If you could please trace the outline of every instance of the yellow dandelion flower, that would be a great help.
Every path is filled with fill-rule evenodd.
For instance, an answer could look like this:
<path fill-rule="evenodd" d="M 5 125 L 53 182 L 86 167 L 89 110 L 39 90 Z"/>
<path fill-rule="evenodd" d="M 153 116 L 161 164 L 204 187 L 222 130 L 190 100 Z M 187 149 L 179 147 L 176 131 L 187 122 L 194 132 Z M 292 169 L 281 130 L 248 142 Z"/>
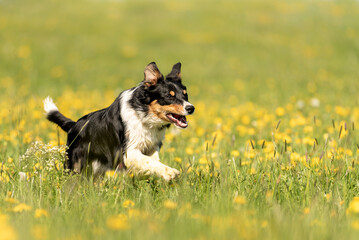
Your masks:
<path fill-rule="evenodd" d="M 251 120 L 249 116 L 247 115 L 243 115 L 241 119 L 241 121 L 244 125 L 248 125 L 249 124 Z"/>
<path fill-rule="evenodd" d="M 306 133 L 312 133 L 313 131 L 313 127 L 311 126 L 305 126 L 303 130 L 305 134 Z"/>
<path fill-rule="evenodd" d="M 119 215 L 112 216 L 107 219 L 106 224 L 109 229 L 114 230 L 125 230 L 129 228 L 128 218 L 127 216 L 123 214 L 119 214 Z"/>
<path fill-rule="evenodd" d="M 268 226 L 268 221 L 265 220 L 261 222 L 261 227 L 264 228 Z"/>
<path fill-rule="evenodd" d="M 344 117 L 348 115 L 350 111 L 348 108 L 345 108 L 340 106 L 336 106 L 335 109 L 336 114 L 340 115 L 340 116 Z"/>
<path fill-rule="evenodd" d="M 303 144 L 307 144 L 308 145 L 313 146 L 315 142 L 315 139 L 313 138 L 307 137 L 305 137 L 302 139 L 303 143 Z"/>
<path fill-rule="evenodd" d="M 48 211 L 47 211 L 44 209 L 36 209 L 35 211 L 35 215 L 34 213 L 35 218 L 48 217 L 49 215 Z"/>
<path fill-rule="evenodd" d="M 9 175 L 3 172 L 0 172 L 0 182 L 9 182 L 10 180 L 10 179 Z M 3 167 L 1 170 L 4 171 Z"/>
<path fill-rule="evenodd" d="M 303 212 L 306 216 L 307 215 L 310 213 L 310 209 L 307 207 L 308 208 L 304 208 Z"/>
<path fill-rule="evenodd" d="M 208 159 L 204 156 L 200 158 L 199 161 L 200 164 L 208 164 Z"/>
<path fill-rule="evenodd" d="M 234 199 L 234 203 L 237 204 L 242 205 L 246 204 L 246 198 L 242 196 L 236 196 Z"/>
<path fill-rule="evenodd" d="M 125 200 L 122 205 L 124 208 L 130 208 L 135 206 L 135 203 L 131 200 Z"/>
<path fill-rule="evenodd" d="M 113 170 L 108 170 L 107 172 L 106 170 L 105 176 L 109 178 L 116 176 L 115 175 L 115 171 Z"/>
<path fill-rule="evenodd" d="M 248 161 L 243 161 L 242 164 L 242 166 L 245 166 L 250 164 L 252 162 Z"/>
<path fill-rule="evenodd" d="M 4 199 L 5 202 L 14 204 L 18 204 L 19 202 L 19 201 L 13 198 L 9 197 L 8 197 Z"/>
<path fill-rule="evenodd" d="M 41 170 L 43 169 L 43 167 L 40 163 L 36 163 L 33 168 L 34 168 L 34 171 Z"/>
<path fill-rule="evenodd" d="M 0 224 L 1 228 L 0 235 L 0 239 L 13 240 L 19 239 L 17 237 L 17 235 L 13 227 L 9 225 L 8 220 L 8 216 L 0 213 Z"/>
<path fill-rule="evenodd" d="M 359 230 L 359 221 L 357 220 L 353 220 L 355 221 L 352 221 L 351 225 L 353 229 L 358 230 Z"/>
<path fill-rule="evenodd" d="M 168 153 L 172 153 L 175 152 L 176 149 L 173 147 L 169 148 L 167 150 Z"/>
<path fill-rule="evenodd" d="M 177 207 L 177 203 L 176 203 L 171 200 L 166 200 L 165 202 L 164 200 L 163 206 L 168 209 L 176 209 Z"/>
<path fill-rule="evenodd" d="M 253 150 L 249 150 L 249 151 L 244 153 L 244 156 L 247 158 L 253 159 L 256 155 L 256 152 Z"/>
<path fill-rule="evenodd" d="M 292 161 L 296 161 L 300 160 L 300 156 L 301 157 L 299 153 L 293 152 L 290 154 L 290 160 Z"/>
<path fill-rule="evenodd" d="M 329 193 L 328 194 L 324 194 L 325 197 L 327 201 L 331 200 L 332 195 Z"/>
<path fill-rule="evenodd" d="M 214 161 L 214 164 L 215 168 L 219 169 L 220 167 L 220 163 L 218 161 Z"/>
<path fill-rule="evenodd" d="M 331 140 L 330 142 L 329 140 L 329 146 L 333 148 L 336 148 L 338 144 L 335 140 Z"/>
<path fill-rule="evenodd" d="M 278 107 L 276 110 L 276 114 L 277 116 L 281 116 L 285 115 L 285 109 L 282 107 Z"/>
<path fill-rule="evenodd" d="M 327 157 L 331 159 L 334 158 L 334 153 L 330 151 L 328 151 L 326 155 L 327 155 Z"/>
<path fill-rule="evenodd" d="M 197 136 L 203 136 L 205 132 L 205 130 L 203 128 L 199 127 L 197 127 L 196 132 Z"/>
<path fill-rule="evenodd" d="M 32 210 L 32 207 L 23 203 L 21 203 L 19 204 L 12 209 L 13 212 L 21 212 L 28 211 Z"/>
<path fill-rule="evenodd" d="M 31 52 L 31 50 L 29 46 L 25 45 L 21 46 L 20 46 L 18 50 L 18 57 L 24 59 L 28 58 L 30 56 Z"/>
<path fill-rule="evenodd" d="M 248 135 L 252 135 L 251 136 L 256 134 L 256 132 L 254 128 L 248 128 Z"/>
<path fill-rule="evenodd" d="M 359 213 L 359 197 L 354 197 L 350 203 L 349 204 L 347 211 L 347 213 L 355 213 L 353 214 Z"/>
<path fill-rule="evenodd" d="M 194 152 L 193 148 L 189 147 L 188 146 L 185 150 L 186 154 L 189 155 L 193 155 L 194 153 Z"/>
<path fill-rule="evenodd" d="M 175 162 L 180 163 L 182 162 L 182 158 L 178 157 L 175 157 L 174 160 Z"/>
<path fill-rule="evenodd" d="M 240 152 L 237 150 L 233 150 L 232 152 L 231 150 L 231 155 L 235 157 L 239 157 L 240 156 Z"/>
<path fill-rule="evenodd" d="M 348 156 L 352 156 L 353 154 L 351 150 L 350 149 L 346 149 L 345 152 L 346 155 Z"/>

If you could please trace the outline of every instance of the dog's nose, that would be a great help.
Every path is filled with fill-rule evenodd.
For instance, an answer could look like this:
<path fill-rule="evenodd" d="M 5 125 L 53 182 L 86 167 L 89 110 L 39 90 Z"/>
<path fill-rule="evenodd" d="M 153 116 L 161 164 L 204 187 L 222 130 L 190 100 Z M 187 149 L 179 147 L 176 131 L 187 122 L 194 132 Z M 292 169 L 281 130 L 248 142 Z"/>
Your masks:
<path fill-rule="evenodd" d="M 187 114 L 192 114 L 194 112 L 195 108 L 193 105 L 187 105 L 185 108 L 185 110 L 189 113 Z"/>

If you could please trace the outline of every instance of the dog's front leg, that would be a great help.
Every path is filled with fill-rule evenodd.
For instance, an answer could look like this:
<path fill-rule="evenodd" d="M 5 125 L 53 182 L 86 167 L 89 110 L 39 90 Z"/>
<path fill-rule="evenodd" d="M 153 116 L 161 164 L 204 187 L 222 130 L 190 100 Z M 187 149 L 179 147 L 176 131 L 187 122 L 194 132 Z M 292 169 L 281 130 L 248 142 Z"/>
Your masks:
<path fill-rule="evenodd" d="M 179 171 L 173 168 L 167 166 L 159 162 L 158 152 L 153 154 L 149 156 L 144 155 L 140 150 L 128 150 L 126 156 L 125 154 L 124 162 L 129 171 L 137 175 L 143 175 L 147 176 L 151 175 L 155 175 L 163 178 L 164 180 L 169 181 L 173 179 L 179 175 Z"/>
<path fill-rule="evenodd" d="M 157 151 L 153 151 L 155 152 L 151 155 L 150 156 L 151 158 L 157 161 L 160 161 L 159 154 L 159 149 L 155 150 Z"/>

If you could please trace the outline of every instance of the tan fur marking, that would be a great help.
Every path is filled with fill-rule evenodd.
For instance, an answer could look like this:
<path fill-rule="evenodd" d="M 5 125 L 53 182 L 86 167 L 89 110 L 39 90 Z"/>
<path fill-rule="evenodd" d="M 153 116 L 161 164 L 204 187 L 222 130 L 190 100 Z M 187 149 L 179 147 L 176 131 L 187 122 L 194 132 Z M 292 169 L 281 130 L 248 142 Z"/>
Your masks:
<path fill-rule="evenodd" d="M 81 161 L 79 160 L 75 163 L 74 164 L 74 170 L 76 173 L 80 173 L 81 171 Z"/>
<path fill-rule="evenodd" d="M 171 122 L 166 116 L 166 114 L 171 113 L 173 113 L 179 115 L 184 115 L 184 109 L 182 105 L 173 104 L 169 105 L 163 105 L 163 106 L 157 103 L 157 100 L 154 100 L 149 106 L 149 111 L 159 118 L 165 121 L 170 122 Z"/>
<path fill-rule="evenodd" d="M 175 92 L 174 91 L 170 91 L 170 95 L 173 96 L 175 96 Z"/>
<path fill-rule="evenodd" d="M 150 64 L 148 65 L 147 65 L 144 72 L 145 76 L 145 80 L 144 83 L 146 87 L 150 87 L 150 86 L 158 84 L 157 83 L 158 79 L 162 77 L 162 75 L 159 71 L 156 65 L 154 64 Z"/>
<path fill-rule="evenodd" d="M 186 94 L 188 92 L 185 90 L 183 90 L 183 94 Z"/>

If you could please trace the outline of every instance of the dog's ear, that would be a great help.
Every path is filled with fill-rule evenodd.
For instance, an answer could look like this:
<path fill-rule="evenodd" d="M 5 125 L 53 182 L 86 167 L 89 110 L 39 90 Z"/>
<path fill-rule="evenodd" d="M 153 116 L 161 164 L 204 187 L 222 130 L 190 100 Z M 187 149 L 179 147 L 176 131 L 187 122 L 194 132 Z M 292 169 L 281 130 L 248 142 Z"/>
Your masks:
<path fill-rule="evenodd" d="M 172 70 L 166 77 L 167 80 L 171 80 L 180 81 L 181 79 L 181 63 L 179 62 L 177 63 L 173 66 Z"/>
<path fill-rule="evenodd" d="M 148 87 L 156 85 L 159 80 L 163 79 L 163 76 L 157 67 L 156 63 L 155 62 L 151 62 L 151 63 L 147 65 L 144 71 L 144 81 L 143 81 L 145 86 Z"/>

